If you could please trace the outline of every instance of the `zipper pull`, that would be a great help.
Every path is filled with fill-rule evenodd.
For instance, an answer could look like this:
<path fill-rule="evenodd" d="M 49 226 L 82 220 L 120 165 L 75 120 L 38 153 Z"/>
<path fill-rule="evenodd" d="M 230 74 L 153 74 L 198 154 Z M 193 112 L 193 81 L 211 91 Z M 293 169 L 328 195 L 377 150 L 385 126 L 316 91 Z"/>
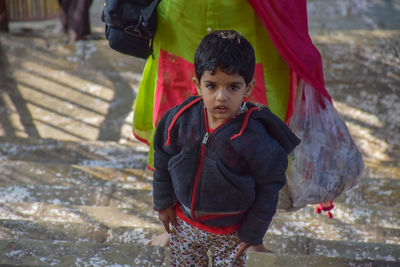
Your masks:
<path fill-rule="evenodd" d="M 207 142 L 210 134 L 207 132 L 206 133 L 203 138 L 202 143 L 202 145 L 206 145 Z"/>

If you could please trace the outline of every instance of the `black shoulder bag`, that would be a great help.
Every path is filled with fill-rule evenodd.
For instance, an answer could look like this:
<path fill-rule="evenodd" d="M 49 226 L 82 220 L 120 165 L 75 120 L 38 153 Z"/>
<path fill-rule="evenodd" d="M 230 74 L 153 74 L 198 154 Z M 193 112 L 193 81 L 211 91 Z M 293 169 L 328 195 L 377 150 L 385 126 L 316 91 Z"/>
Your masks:
<path fill-rule="evenodd" d="M 155 34 L 157 21 L 156 20 L 156 8 L 160 0 L 155 0 L 151 1 L 147 0 L 105 0 L 104 8 L 102 14 L 102 21 L 105 22 L 105 36 L 108 41 L 111 48 L 119 52 L 136 57 L 147 59 L 152 52 L 153 38 Z"/>

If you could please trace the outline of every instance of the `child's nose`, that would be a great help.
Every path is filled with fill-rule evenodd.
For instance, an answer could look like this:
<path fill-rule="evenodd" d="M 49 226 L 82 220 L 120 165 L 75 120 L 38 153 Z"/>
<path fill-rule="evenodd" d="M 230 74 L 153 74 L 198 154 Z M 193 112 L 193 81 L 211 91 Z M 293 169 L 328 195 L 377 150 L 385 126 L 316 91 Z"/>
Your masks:
<path fill-rule="evenodd" d="M 218 90 L 217 97 L 217 101 L 218 101 L 222 102 L 227 101 L 228 97 L 228 90 L 225 88 L 221 88 Z"/>

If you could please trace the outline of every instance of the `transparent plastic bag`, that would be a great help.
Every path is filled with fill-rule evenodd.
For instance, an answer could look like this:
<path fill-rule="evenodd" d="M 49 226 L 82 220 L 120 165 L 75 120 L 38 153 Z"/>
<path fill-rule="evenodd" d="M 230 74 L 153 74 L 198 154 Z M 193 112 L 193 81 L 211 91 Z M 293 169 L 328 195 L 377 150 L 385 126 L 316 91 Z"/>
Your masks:
<path fill-rule="evenodd" d="M 302 82 L 297 91 L 297 97 L 292 117 L 289 124 L 290 129 L 303 141 L 289 157 L 289 164 L 287 172 L 287 185 L 281 190 L 278 209 L 289 211 L 298 209 L 307 205 L 331 201 L 341 194 L 357 185 L 362 175 L 364 166 L 361 154 L 354 142 L 345 124 L 330 101 L 309 85 Z"/>

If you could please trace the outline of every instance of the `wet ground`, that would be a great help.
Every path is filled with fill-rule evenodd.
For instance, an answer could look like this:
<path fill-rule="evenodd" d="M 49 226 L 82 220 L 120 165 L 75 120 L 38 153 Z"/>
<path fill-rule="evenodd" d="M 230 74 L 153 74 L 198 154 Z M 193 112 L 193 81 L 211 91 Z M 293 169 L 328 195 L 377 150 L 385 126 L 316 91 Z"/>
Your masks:
<path fill-rule="evenodd" d="M 135 95 L 145 61 L 120 54 L 110 49 L 103 37 L 103 26 L 98 15 L 103 1 L 95 0 L 91 12 L 93 36 L 91 40 L 71 44 L 67 37 L 53 34 L 59 21 L 55 20 L 33 23 L 11 23 L 11 33 L 0 33 L 0 264 L 16 264 L 79 266 L 131 265 L 142 266 L 161 265 L 166 253 L 143 246 L 151 237 L 163 230 L 151 208 L 151 173 L 145 170 L 146 146 L 137 142 L 130 132 Z M 311 206 L 290 214 L 282 213 L 277 215 L 265 240 L 266 246 L 277 254 L 267 259 L 282 263 L 281 255 L 290 255 L 295 262 L 299 254 L 305 263 L 320 260 L 326 264 L 326 258 L 352 260 L 356 266 L 364 259 L 366 266 L 388 266 L 400 261 L 400 45 L 400 0 L 308 0 L 309 22 L 312 39 L 322 54 L 327 89 L 333 97 L 335 106 L 345 121 L 361 150 L 366 164 L 364 176 L 357 188 L 346 193 L 337 200 L 333 219 L 316 215 Z M 54 251 L 53 256 L 36 247 L 43 247 Z M 258 257 L 253 257 L 252 266 L 257 266 Z M 70 258 L 64 257 L 62 251 L 68 251 Z M 350 262 L 335 262 L 346 267 Z M 86 247 L 93 253 L 82 253 Z M 143 263 L 132 264 L 134 258 Z M 113 249 L 119 253 L 112 254 Z"/>

